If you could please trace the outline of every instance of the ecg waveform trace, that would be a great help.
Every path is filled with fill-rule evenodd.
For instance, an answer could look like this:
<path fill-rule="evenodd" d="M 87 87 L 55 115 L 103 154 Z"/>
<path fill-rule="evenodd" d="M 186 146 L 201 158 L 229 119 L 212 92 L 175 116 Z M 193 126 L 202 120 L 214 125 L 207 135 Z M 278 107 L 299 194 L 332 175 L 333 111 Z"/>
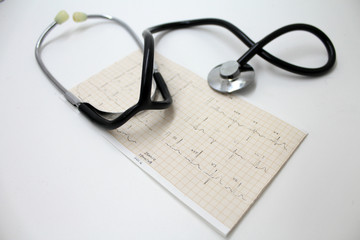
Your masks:
<path fill-rule="evenodd" d="M 306 134 L 272 115 L 243 100 L 238 95 L 225 95 L 214 92 L 207 85 L 206 81 L 188 70 L 159 55 L 155 55 L 157 63 L 173 97 L 173 105 L 169 109 L 157 111 L 148 111 L 140 113 L 119 128 L 110 132 L 120 143 L 134 154 L 138 160 L 144 162 L 210 215 L 230 230 L 234 226 L 253 203 L 302 141 Z M 141 62 L 142 57 L 140 52 L 136 52 L 104 70 L 74 88 L 72 92 L 82 100 L 89 102 L 98 108 L 107 111 L 120 112 L 136 103 L 139 93 L 140 84 Z"/>

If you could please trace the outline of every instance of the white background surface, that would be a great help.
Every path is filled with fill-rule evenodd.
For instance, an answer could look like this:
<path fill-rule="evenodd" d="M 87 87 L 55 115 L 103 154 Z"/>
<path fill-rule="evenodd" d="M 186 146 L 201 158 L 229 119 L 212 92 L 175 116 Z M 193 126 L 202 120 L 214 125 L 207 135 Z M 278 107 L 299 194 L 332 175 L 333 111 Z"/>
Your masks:
<path fill-rule="evenodd" d="M 291 23 L 302 22 L 317 26 L 331 38 L 337 50 L 337 65 L 332 72 L 322 77 L 307 79 L 276 69 L 257 56 L 250 62 L 256 71 L 257 84 L 247 91 L 240 93 L 248 100 L 309 133 L 307 138 L 263 194 L 226 239 L 360 239 L 360 162 L 359 151 L 360 119 L 359 70 L 360 4 L 359 0 L 337 1 L 321 0 L 226 1 L 114 1 L 84 1 L 7 0 L 0 3 L 0 101 L 1 105 L 0 132 L 0 240 L 91 239 L 224 239 L 195 214 L 173 197 L 112 146 L 102 135 L 100 131 L 59 96 L 58 92 L 48 81 L 37 65 L 34 56 L 34 45 L 39 36 L 60 9 L 115 15 L 130 24 L 139 35 L 147 27 L 169 21 L 207 17 L 223 18 L 235 24 L 256 41 L 277 28 Z M 69 21 L 49 36 L 43 55 L 49 69 L 69 88 L 135 50 L 136 46 L 123 30 L 111 24 L 94 24 L 78 26 Z M 227 60 L 236 59 L 246 50 L 245 46 L 227 32 L 216 27 L 204 27 L 196 29 L 181 30 L 158 37 L 157 51 L 205 78 L 212 67 Z M 326 61 L 326 53 L 318 40 L 306 33 L 292 33 L 277 40 L 265 48 L 275 55 L 305 66 L 319 66 Z"/>

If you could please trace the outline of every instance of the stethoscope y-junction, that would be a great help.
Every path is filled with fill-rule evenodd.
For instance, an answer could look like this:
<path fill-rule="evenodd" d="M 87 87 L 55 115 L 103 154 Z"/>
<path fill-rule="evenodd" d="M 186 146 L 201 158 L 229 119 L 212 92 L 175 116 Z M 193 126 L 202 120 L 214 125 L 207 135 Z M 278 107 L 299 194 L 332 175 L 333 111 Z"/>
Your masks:
<path fill-rule="evenodd" d="M 144 45 L 131 28 L 124 22 L 111 16 L 105 15 L 87 15 L 83 13 L 74 13 L 73 17 L 74 21 L 79 22 L 89 19 L 104 19 L 109 20 L 125 28 L 132 37 L 143 52 L 143 58 L 140 93 L 138 102 L 122 113 L 111 113 L 102 111 L 96 108 L 89 103 L 81 101 L 69 91 L 61 85 L 46 67 L 41 58 L 41 47 L 44 40 L 47 35 L 56 25 L 61 24 L 68 19 L 68 15 L 65 11 L 61 11 L 41 35 L 36 44 L 35 55 L 38 63 L 40 67 L 49 79 L 59 90 L 71 104 L 75 106 L 92 121 L 107 129 L 114 129 L 121 126 L 140 111 L 155 109 L 164 109 L 169 107 L 172 103 L 172 99 L 166 84 L 157 66 L 154 61 L 154 41 L 153 34 L 166 30 L 172 30 L 202 25 L 214 25 L 226 28 L 245 44 L 250 48 L 239 59 L 228 61 L 213 68 L 208 75 L 208 83 L 211 88 L 222 93 L 230 93 L 244 88 L 250 85 L 254 80 L 254 70 L 248 63 L 251 58 L 258 55 L 270 63 L 287 71 L 297 74 L 308 76 L 315 76 L 325 74 L 334 66 L 336 58 L 335 48 L 329 38 L 320 30 L 313 26 L 305 24 L 292 24 L 281 28 L 271 33 L 256 43 L 252 40 L 234 25 L 224 20 L 211 18 L 182 21 L 163 24 L 146 29 L 143 33 L 144 41 Z M 286 33 L 299 30 L 311 33 L 320 39 L 327 51 L 328 56 L 328 60 L 323 66 L 316 68 L 306 68 L 291 64 L 276 57 L 264 50 L 263 47 L 276 38 Z M 162 95 L 162 100 L 156 100 L 153 85 L 156 86 L 156 90 Z"/>

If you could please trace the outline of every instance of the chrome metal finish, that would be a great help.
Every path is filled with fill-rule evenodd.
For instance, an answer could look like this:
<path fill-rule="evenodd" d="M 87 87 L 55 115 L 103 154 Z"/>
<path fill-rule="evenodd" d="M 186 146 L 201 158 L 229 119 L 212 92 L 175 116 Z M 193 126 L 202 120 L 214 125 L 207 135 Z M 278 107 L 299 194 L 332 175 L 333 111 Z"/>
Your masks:
<path fill-rule="evenodd" d="M 81 102 L 80 101 L 75 95 L 68 91 L 66 91 L 64 95 L 64 96 L 68 102 L 69 102 L 73 105 L 77 107 L 79 106 Z"/>
<path fill-rule="evenodd" d="M 239 64 L 237 61 L 230 61 L 223 63 L 220 68 L 220 75 L 224 78 L 233 78 L 237 76 L 240 73 L 239 70 L 240 65 Z"/>
<path fill-rule="evenodd" d="M 35 56 L 38 63 L 40 67 L 44 72 L 45 74 L 63 94 L 67 91 L 55 78 L 49 71 L 45 66 L 45 65 L 42 60 L 40 53 L 40 48 L 42 44 L 43 41 L 47 35 L 57 24 L 54 20 L 44 31 L 40 36 L 36 44 L 35 51 Z"/>
<path fill-rule="evenodd" d="M 251 84 L 254 80 L 255 76 L 254 70 L 251 66 L 247 64 L 241 67 L 236 61 L 229 61 L 219 65 L 212 69 L 208 75 L 208 83 L 210 87 L 216 91 L 224 93 L 230 93 L 244 88 Z"/>
<path fill-rule="evenodd" d="M 70 92 L 52 75 L 43 62 L 41 56 L 41 47 L 44 40 L 50 31 L 58 24 L 54 20 L 44 31 L 40 36 L 36 44 L 35 51 L 35 56 L 38 63 L 40 67 L 45 74 L 49 79 L 58 89 L 71 104 L 77 107 L 81 102 L 77 97 Z M 117 18 L 107 15 L 92 14 L 87 16 L 88 19 L 97 19 L 97 18 L 110 20 L 116 23 L 124 28 L 130 34 L 137 44 L 143 52 L 143 44 L 141 40 L 131 28 L 123 21 Z M 154 99 L 156 94 L 155 95 L 157 89 L 155 81 L 153 81 L 152 94 Z M 154 62 L 153 72 L 158 72 L 158 65 Z"/>

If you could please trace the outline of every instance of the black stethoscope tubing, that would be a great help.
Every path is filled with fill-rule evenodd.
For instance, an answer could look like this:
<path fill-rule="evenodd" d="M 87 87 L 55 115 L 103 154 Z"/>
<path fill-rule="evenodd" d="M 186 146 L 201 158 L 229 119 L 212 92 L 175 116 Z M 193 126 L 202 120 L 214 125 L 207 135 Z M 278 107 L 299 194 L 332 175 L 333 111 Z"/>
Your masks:
<path fill-rule="evenodd" d="M 41 50 L 42 42 L 50 31 L 57 25 L 63 23 L 55 21 L 49 25 L 41 35 L 36 44 L 35 51 L 36 58 L 40 67 L 49 79 L 62 93 L 69 102 L 75 106 L 87 117 L 92 121 L 107 129 L 114 129 L 119 127 L 125 123 L 139 112 L 144 110 L 159 109 L 166 109 L 171 105 L 172 101 L 171 95 L 163 78 L 158 70 L 154 61 L 154 39 L 153 34 L 166 30 L 172 30 L 201 25 L 216 25 L 226 28 L 236 36 L 250 49 L 234 63 L 239 66 L 240 70 L 248 71 L 251 67 L 247 63 L 253 56 L 258 55 L 275 66 L 294 73 L 309 76 L 314 76 L 323 74 L 330 70 L 335 63 L 336 57 L 335 49 L 329 38 L 320 30 L 313 26 L 305 24 L 294 24 L 283 27 L 271 33 L 256 43 L 234 25 L 224 20 L 211 18 L 206 18 L 168 23 L 159 25 L 146 29 L 143 33 L 144 40 L 142 72 L 141 80 L 140 95 L 137 103 L 122 113 L 111 113 L 102 111 L 96 108 L 89 103 L 81 101 L 69 91 L 60 84 L 56 79 L 48 70 L 42 60 L 41 55 Z M 328 60 L 326 64 L 317 68 L 307 68 L 291 64 L 280 59 L 274 56 L 263 49 L 264 46 L 276 38 L 286 33 L 298 30 L 307 31 L 319 38 L 326 48 L 328 55 Z M 107 15 L 87 15 L 80 13 L 85 18 L 100 18 L 110 20 L 118 24 L 126 29 L 140 45 L 132 29 L 125 23 L 118 19 Z M 151 98 L 152 82 L 154 78 L 157 88 L 162 95 L 163 99 L 159 101 Z"/>
<path fill-rule="evenodd" d="M 324 74 L 332 68 L 336 60 L 336 54 L 335 49 L 331 41 L 327 35 L 319 29 L 311 25 L 305 24 L 293 24 L 285 26 L 271 33 L 256 43 L 238 28 L 234 25 L 224 20 L 212 18 L 203 18 L 205 19 L 200 19 L 181 21 L 157 25 L 149 28 L 144 31 L 143 34 L 147 34 L 147 32 L 154 34 L 166 30 L 173 30 L 202 25 L 217 25 L 225 28 L 231 32 L 247 46 L 249 47 L 249 50 L 242 55 L 237 61 L 243 67 L 253 56 L 258 55 L 270 63 L 289 72 L 307 76 L 315 76 Z M 280 36 L 291 31 L 305 31 L 313 34 L 321 41 L 327 50 L 328 60 L 323 66 L 316 68 L 310 68 L 298 66 L 279 59 L 263 49 L 264 46 Z"/>

